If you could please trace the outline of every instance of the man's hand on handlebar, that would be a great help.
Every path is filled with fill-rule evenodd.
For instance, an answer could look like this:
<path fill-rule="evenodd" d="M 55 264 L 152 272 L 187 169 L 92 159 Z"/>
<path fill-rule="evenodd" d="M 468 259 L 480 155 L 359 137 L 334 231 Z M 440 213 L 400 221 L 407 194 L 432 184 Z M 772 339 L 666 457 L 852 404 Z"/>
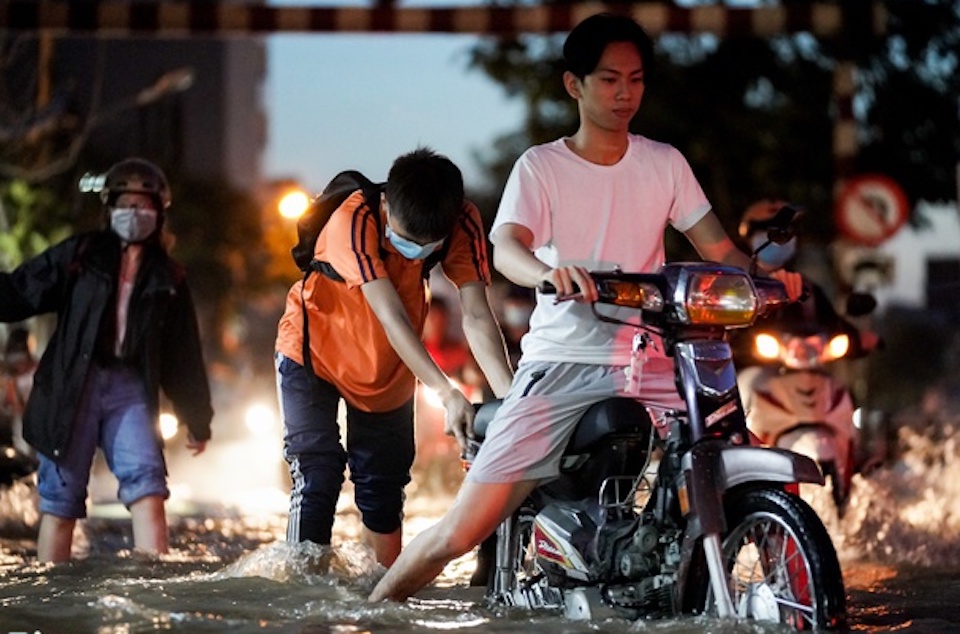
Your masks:
<path fill-rule="evenodd" d="M 573 300 L 582 303 L 591 303 L 598 300 L 598 292 L 587 268 L 576 266 L 562 266 L 557 268 L 549 270 L 542 275 L 541 281 L 554 287 L 558 301 Z"/>

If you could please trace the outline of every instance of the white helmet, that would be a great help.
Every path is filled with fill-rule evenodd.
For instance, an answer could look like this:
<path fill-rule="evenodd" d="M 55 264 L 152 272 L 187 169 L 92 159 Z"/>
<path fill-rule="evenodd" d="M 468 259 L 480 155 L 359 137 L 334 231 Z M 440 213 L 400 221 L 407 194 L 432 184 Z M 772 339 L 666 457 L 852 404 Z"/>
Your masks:
<path fill-rule="evenodd" d="M 171 195 L 168 182 L 162 170 L 150 161 L 138 158 L 129 158 L 115 164 L 106 172 L 104 183 L 100 193 L 101 199 L 105 205 L 111 205 L 121 193 L 136 193 L 148 195 L 156 199 L 160 210 L 166 209 L 171 203 Z"/>

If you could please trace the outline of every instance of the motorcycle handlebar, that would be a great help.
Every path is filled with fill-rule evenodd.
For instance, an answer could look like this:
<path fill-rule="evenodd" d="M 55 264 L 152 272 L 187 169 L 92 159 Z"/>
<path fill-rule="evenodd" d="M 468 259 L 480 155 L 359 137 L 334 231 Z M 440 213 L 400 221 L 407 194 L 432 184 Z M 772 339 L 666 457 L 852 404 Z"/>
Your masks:
<path fill-rule="evenodd" d="M 549 295 L 556 295 L 558 291 L 555 285 L 549 282 L 542 282 L 537 288 L 542 294 Z M 579 285 L 574 283 L 574 294 L 557 298 L 558 302 L 559 300 L 572 298 L 581 292 Z"/>
<path fill-rule="evenodd" d="M 759 314 L 767 315 L 793 302 L 788 297 L 784 285 L 779 281 L 771 277 L 754 275 L 752 277 L 759 301 Z M 553 283 L 544 281 L 537 286 L 537 290 L 546 295 L 557 295 L 557 288 Z M 555 297 L 557 302 L 576 299 L 582 290 L 575 283 L 573 294 Z M 608 272 L 590 272 L 591 277 L 598 283 L 610 276 Z M 802 302 L 811 295 L 809 285 L 805 283 L 801 296 L 793 301 Z M 623 274 L 617 273 L 618 278 Z"/>

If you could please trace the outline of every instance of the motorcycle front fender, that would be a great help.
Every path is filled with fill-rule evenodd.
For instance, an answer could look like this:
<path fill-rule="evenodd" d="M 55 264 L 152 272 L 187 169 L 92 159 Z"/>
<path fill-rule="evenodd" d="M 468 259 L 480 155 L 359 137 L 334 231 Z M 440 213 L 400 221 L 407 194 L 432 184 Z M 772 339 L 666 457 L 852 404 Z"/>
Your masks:
<path fill-rule="evenodd" d="M 733 446 L 717 441 L 706 441 L 697 444 L 683 456 L 681 463 L 685 479 L 690 507 L 697 517 L 701 534 L 722 533 L 726 530 L 723 508 L 723 496 L 726 491 L 736 486 L 752 482 L 785 484 L 806 482 L 824 485 L 824 478 L 817 464 L 810 458 L 785 449 L 749 446 Z"/>

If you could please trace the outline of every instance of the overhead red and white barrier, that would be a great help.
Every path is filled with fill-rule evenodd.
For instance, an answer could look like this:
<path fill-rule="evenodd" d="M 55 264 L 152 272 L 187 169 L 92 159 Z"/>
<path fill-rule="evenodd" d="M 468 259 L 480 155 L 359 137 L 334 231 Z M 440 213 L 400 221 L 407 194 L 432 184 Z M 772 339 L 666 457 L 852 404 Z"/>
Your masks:
<path fill-rule="evenodd" d="M 0 0 L 0 30 L 85 34 L 108 37 L 140 36 L 187 37 L 194 35 L 257 35 L 280 33 L 363 32 L 497 34 L 565 32 L 587 16 L 604 10 L 631 14 L 654 36 L 665 32 L 712 33 L 721 36 L 753 36 L 764 37 L 796 32 L 809 32 L 819 37 L 838 37 L 847 27 L 848 14 L 836 3 L 816 2 L 775 7 L 735 8 L 718 5 L 684 8 L 661 2 L 551 4 L 516 7 L 469 6 L 429 7 L 373 6 L 369 7 L 301 6 L 272 6 L 226 2 L 189 0 L 150 2 L 102 0 L 65 1 L 43 0 Z M 886 10 L 878 2 L 864 12 L 861 4 L 857 12 L 858 21 L 866 17 L 872 25 L 857 24 L 857 28 L 878 34 L 885 32 Z"/>

